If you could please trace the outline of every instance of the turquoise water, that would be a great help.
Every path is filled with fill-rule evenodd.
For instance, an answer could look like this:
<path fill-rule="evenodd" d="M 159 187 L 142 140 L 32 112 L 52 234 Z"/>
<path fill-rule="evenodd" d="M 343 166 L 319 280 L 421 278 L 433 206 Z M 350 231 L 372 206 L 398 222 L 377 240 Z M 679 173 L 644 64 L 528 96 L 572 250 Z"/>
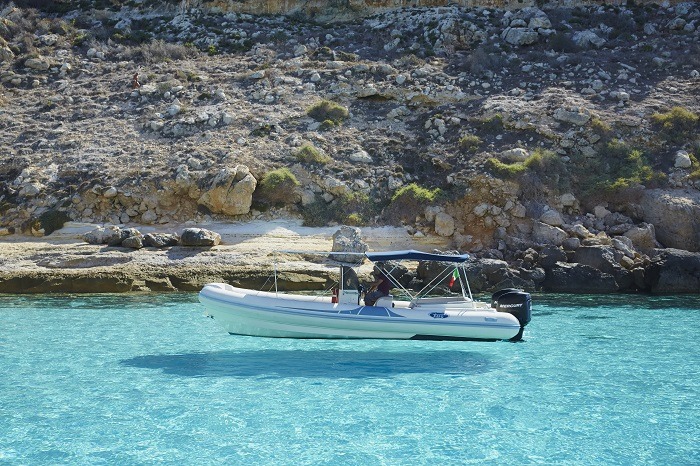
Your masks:
<path fill-rule="evenodd" d="M 700 465 L 700 350 L 700 298 L 534 296 L 533 320 L 522 343 L 281 340 L 230 336 L 203 315 L 195 294 L 26 297 L 0 296 L 0 465 L 99 464 L 391 465 L 502 464 L 641 464 Z"/>

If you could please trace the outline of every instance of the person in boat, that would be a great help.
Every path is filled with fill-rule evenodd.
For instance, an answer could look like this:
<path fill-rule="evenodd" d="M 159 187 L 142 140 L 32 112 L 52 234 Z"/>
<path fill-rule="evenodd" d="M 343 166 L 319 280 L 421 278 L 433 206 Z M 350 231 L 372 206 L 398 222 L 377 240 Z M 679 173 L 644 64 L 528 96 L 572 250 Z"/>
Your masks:
<path fill-rule="evenodd" d="M 369 287 L 364 299 L 366 306 L 373 306 L 379 298 L 390 295 L 391 286 L 391 282 L 382 271 L 379 267 L 374 267 L 373 274 L 375 280 Z"/>

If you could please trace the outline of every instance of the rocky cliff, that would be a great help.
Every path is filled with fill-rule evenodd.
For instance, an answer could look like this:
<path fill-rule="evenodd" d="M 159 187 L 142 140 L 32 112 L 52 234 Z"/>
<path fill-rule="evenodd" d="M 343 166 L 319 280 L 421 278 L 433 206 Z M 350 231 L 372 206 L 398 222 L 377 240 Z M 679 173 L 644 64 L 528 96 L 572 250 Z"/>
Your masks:
<path fill-rule="evenodd" d="M 334 25 L 218 10 L 211 4 L 147 4 L 46 12 L 5 3 L 0 6 L 0 233 L 49 234 L 67 220 L 116 224 L 164 224 L 175 222 L 301 217 L 309 226 L 331 223 L 403 225 L 413 236 L 439 235 L 455 247 L 498 259 L 523 260 L 547 245 L 563 250 L 566 263 L 581 246 L 617 246 L 616 265 L 629 269 L 642 268 L 660 246 L 698 252 L 700 68 L 700 10 L 695 3 L 670 6 L 597 6 L 503 9 L 450 6 L 406 8 Z"/>

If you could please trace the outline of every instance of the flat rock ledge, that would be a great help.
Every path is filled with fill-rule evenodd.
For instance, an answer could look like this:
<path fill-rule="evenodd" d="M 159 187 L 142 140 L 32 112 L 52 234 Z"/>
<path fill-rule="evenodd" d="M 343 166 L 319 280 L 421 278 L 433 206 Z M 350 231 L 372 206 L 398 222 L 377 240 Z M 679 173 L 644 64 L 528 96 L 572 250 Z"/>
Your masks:
<path fill-rule="evenodd" d="M 318 290 L 329 289 L 337 279 L 338 268 L 313 256 L 304 257 L 283 251 L 332 251 L 338 227 L 309 228 L 288 222 L 261 222 L 234 226 L 214 226 L 212 230 L 220 232 L 221 243 L 214 246 L 182 246 L 134 248 L 104 244 L 89 244 L 82 240 L 82 234 L 40 239 L 13 235 L 0 243 L 0 293 L 22 294 L 35 293 L 100 293 L 198 291 L 207 283 L 221 282 L 252 289 L 273 289 L 273 270 L 276 261 L 278 273 L 278 289 L 282 291 Z M 649 260 L 637 263 L 615 259 L 621 253 L 609 245 L 580 246 L 574 251 L 549 245 L 522 252 L 517 260 L 509 261 L 487 257 L 475 258 L 466 265 L 472 291 L 477 293 L 512 287 L 533 291 L 572 293 L 615 293 L 619 292 L 678 293 L 700 293 L 700 253 L 668 248 L 650 251 Z M 450 251 L 448 241 L 438 235 L 424 237 L 418 242 L 402 228 L 382 227 L 362 230 L 362 249 L 389 250 L 412 249 Z M 403 285 L 410 287 L 433 279 L 435 271 L 430 268 L 420 267 L 401 278 Z M 369 281 L 372 264 L 366 262 L 359 270 L 360 280 Z"/>

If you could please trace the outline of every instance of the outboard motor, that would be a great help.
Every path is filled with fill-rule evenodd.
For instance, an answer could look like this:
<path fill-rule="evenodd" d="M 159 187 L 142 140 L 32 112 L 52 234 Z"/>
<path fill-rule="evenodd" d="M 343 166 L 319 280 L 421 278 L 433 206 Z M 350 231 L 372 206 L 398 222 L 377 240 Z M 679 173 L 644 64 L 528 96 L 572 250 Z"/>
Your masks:
<path fill-rule="evenodd" d="M 525 326 L 531 321 L 531 298 L 530 294 L 521 290 L 511 289 L 497 291 L 492 297 L 492 302 L 497 311 L 510 313 L 517 318 L 521 325 L 520 330 L 517 335 L 510 339 L 511 342 L 521 341 Z"/>

